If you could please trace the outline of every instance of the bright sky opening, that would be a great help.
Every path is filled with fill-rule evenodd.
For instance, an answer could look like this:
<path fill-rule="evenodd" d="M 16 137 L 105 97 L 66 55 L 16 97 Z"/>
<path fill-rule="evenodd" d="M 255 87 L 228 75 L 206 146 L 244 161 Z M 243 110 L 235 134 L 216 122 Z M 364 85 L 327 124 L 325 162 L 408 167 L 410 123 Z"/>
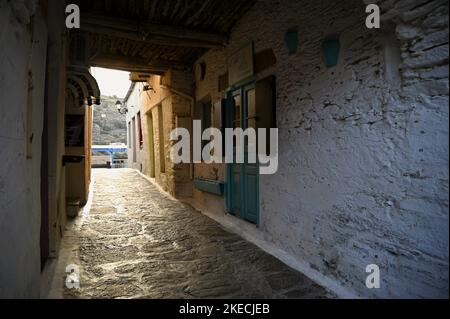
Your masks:
<path fill-rule="evenodd" d="M 91 67 L 91 73 L 96 79 L 100 89 L 101 95 L 108 96 L 116 96 L 120 98 L 124 98 L 129 88 L 131 83 L 129 79 L 129 72 L 110 69 L 95 67 Z"/>

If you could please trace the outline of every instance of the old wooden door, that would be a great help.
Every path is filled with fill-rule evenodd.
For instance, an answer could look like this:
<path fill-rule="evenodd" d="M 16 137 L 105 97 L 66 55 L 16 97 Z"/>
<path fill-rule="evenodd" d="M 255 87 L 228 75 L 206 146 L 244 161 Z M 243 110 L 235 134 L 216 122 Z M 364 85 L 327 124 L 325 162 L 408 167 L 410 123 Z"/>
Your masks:
<path fill-rule="evenodd" d="M 258 185 L 259 181 L 258 174 L 258 163 L 253 163 L 249 162 L 248 151 L 248 141 L 245 139 L 244 150 L 244 163 L 237 163 L 227 164 L 227 207 L 229 213 L 256 224 L 259 222 L 259 198 Z M 255 88 L 254 84 L 249 84 L 238 87 L 232 90 L 228 93 L 226 118 L 228 123 L 227 127 L 238 128 L 245 130 L 249 127 L 254 127 L 255 121 L 254 111 L 255 109 Z M 236 157 L 236 143 L 233 143 L 234 160 Z"/>

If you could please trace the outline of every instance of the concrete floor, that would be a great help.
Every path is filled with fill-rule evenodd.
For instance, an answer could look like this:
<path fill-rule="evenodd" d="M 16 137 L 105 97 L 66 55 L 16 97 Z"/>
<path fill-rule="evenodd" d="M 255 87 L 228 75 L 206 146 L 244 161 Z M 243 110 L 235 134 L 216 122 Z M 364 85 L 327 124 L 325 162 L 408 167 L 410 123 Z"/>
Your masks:
<path fill-rule="evenodd" d="M 45 297 L 54 298 L 325 298 L 332 297 L 327 291 L 304 276 L 240 237 L 224 229 L 216 222 L 195 210 L 191 206 L 172 199 L 135 171 L 128 169 L 94 169 L 93 174 L 93 196 L 81 215 L 68 223 L 61 247 L 60 257 L 49 267 L 53 269 L 53 278 L 48 282 L 49 287 Z M 69 263 L 80 266 L 80 289 L 69 289 L 65 287 L 66 267 Z"/>

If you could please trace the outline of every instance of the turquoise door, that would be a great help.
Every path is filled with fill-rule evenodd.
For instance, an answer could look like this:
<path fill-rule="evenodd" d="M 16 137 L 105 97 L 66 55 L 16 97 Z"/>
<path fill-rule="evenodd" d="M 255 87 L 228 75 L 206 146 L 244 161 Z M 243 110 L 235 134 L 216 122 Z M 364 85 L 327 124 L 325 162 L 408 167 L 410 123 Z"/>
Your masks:
<path fill-rule="evenodd" d="M 248 145 L 244 145 L 244 163 L 239 163 L 227 164 L 227 208 L 229 213 L 256 224 L 259 224 L 259 200 L 258 185 L 259 181 L 258 174 L 259 169 L 257 163 L 250 163 L 248 159 L 248 155 L 247 151 Z M 232 90 L 228 93 L 226 119 L 227 127 L 247 129 L 249 127 L 254 127 L 255 123 L 254 111 L 255 109 L 255 88 L 253 84 L 249 84 Z M 234 145 L 234 154 L 236 154 L 236 146 Z"/>

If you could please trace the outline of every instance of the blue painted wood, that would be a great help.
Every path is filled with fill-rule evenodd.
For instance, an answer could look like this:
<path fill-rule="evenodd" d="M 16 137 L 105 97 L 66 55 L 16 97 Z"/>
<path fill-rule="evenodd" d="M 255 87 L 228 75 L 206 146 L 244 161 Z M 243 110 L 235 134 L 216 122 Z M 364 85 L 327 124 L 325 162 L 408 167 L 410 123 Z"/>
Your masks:
<path fill-rule="evenodd" d="M 338 37 L 331 37 L 333 38 L 328 38 L 323 41 L 322 44 L 321 48 L 324 61 L 327 67 L 331 67 L 336 66 L 339 58 L 340 48 L 340 42 Z"/>
<path fill-rule="evenodd" d="M 227 162 L 226 166 L 227 166 L 226 174 L 227 178 L 226 189 L 226 202 L 227 212 L 235 216 L 235 210 L 233 207 L 233 191 L 236 187 L 233 187 L 233 164 Z M 226 112 L 225 110 L 226 117 L 225 122 L 226 128 L 233 128 L 233 109 L 234 111 L 233 102 L 233 91 L 229 88 L 227 91 Z"/>
<path fill-rule="evenodd" d="M 222 196 L 224 193 L 224 182 L 206 179 L 195 178 L 193 182 L 195 187 L 200 190 L 217 195 Z"/>
<path fill-rule="evenodd" d="M 242 166 L 239 164 L 233 164 L 232 168 L 233 172 L 232 179 L 232 213 L 235 214 L 239 214 L 242 212 L 241 207 L 242 203 L 241 200 L 242 194 L 241 190 L 242 178 Z"/>
<path fill-rule="evenodd" d="M 233 91 L 234 92 L 239 91 L 240 93 L 243 87 L 243 86 L 251 84 L 255 82 L 256 80 L 256 76 L 254 75 L 233 85 L 229 87 L 225 90 L 228 95 L 229 98 Z M 230 105 L 231 107 L 231 104 Z"/>
<path fill-rule="evenodd" d="M 298 42 L 298 30 L 295 28 L 287 31 L 286 30 L 285 37 L 285 42 L 288 49 L 288 54 L 291 55 L 295 54 L 297 52 Z"/>
<path fill-rule="evenodd" d="M 247 163 L 248 157 L 245 153 L 245 163 L 240 164 L 236 163 L 231 164 L 227 164 L 227 170 L 226 174 L 227 178 L 226 188 L 226 200 L 227 212 L 258 225 L 259 223 L 259 169 L 258 164 L 253 164 Z M 226 115 L 226 127 L 232 127 L 232 120 L 234 117 L 233 96 L 237 94 L 241 95 L 241 126 L 244 131 L 249 123 L 245 120 L 248 116 L 247 111 L 246 91 L 254 88 L 254 81 L 247 83 L 237 89 L 235 85 L 233 90 L 229 90 L 228 93 Z"/>
<path fill-rule="evenodd" d="M 246 164 L 245 181 L 245 186 L 244 188 L 246 192 L 246 199 L 245 219 L 254 223 L 258 223 L 259 202 L 258 189 L 259 189 L 258 184 L 259 180 L 258 175 L 258 166 L 255 164 Z"/>
<path fill-rule="evenodd" d="M 259 170 L 257 163 L 248 163 L 248 157 L 246 153 L 245 157 L 245 161 L 243 171 L 243 183 L 242 187 L 243 191 L 243 198 L 245 199 L 243 211 L 242 218 L 253 223 L 258 224 L 259 222 Z M 243 113 L 244 119 L 248 119 L 248 110 L 247 92 L 255 88 L 254 84 L 244 87 L 242 91 L 243 95 L 243 103 L 244 101 Z M 244 120 L 243 123 L 243 129 L 248 128 L 248 120 Z"/>

